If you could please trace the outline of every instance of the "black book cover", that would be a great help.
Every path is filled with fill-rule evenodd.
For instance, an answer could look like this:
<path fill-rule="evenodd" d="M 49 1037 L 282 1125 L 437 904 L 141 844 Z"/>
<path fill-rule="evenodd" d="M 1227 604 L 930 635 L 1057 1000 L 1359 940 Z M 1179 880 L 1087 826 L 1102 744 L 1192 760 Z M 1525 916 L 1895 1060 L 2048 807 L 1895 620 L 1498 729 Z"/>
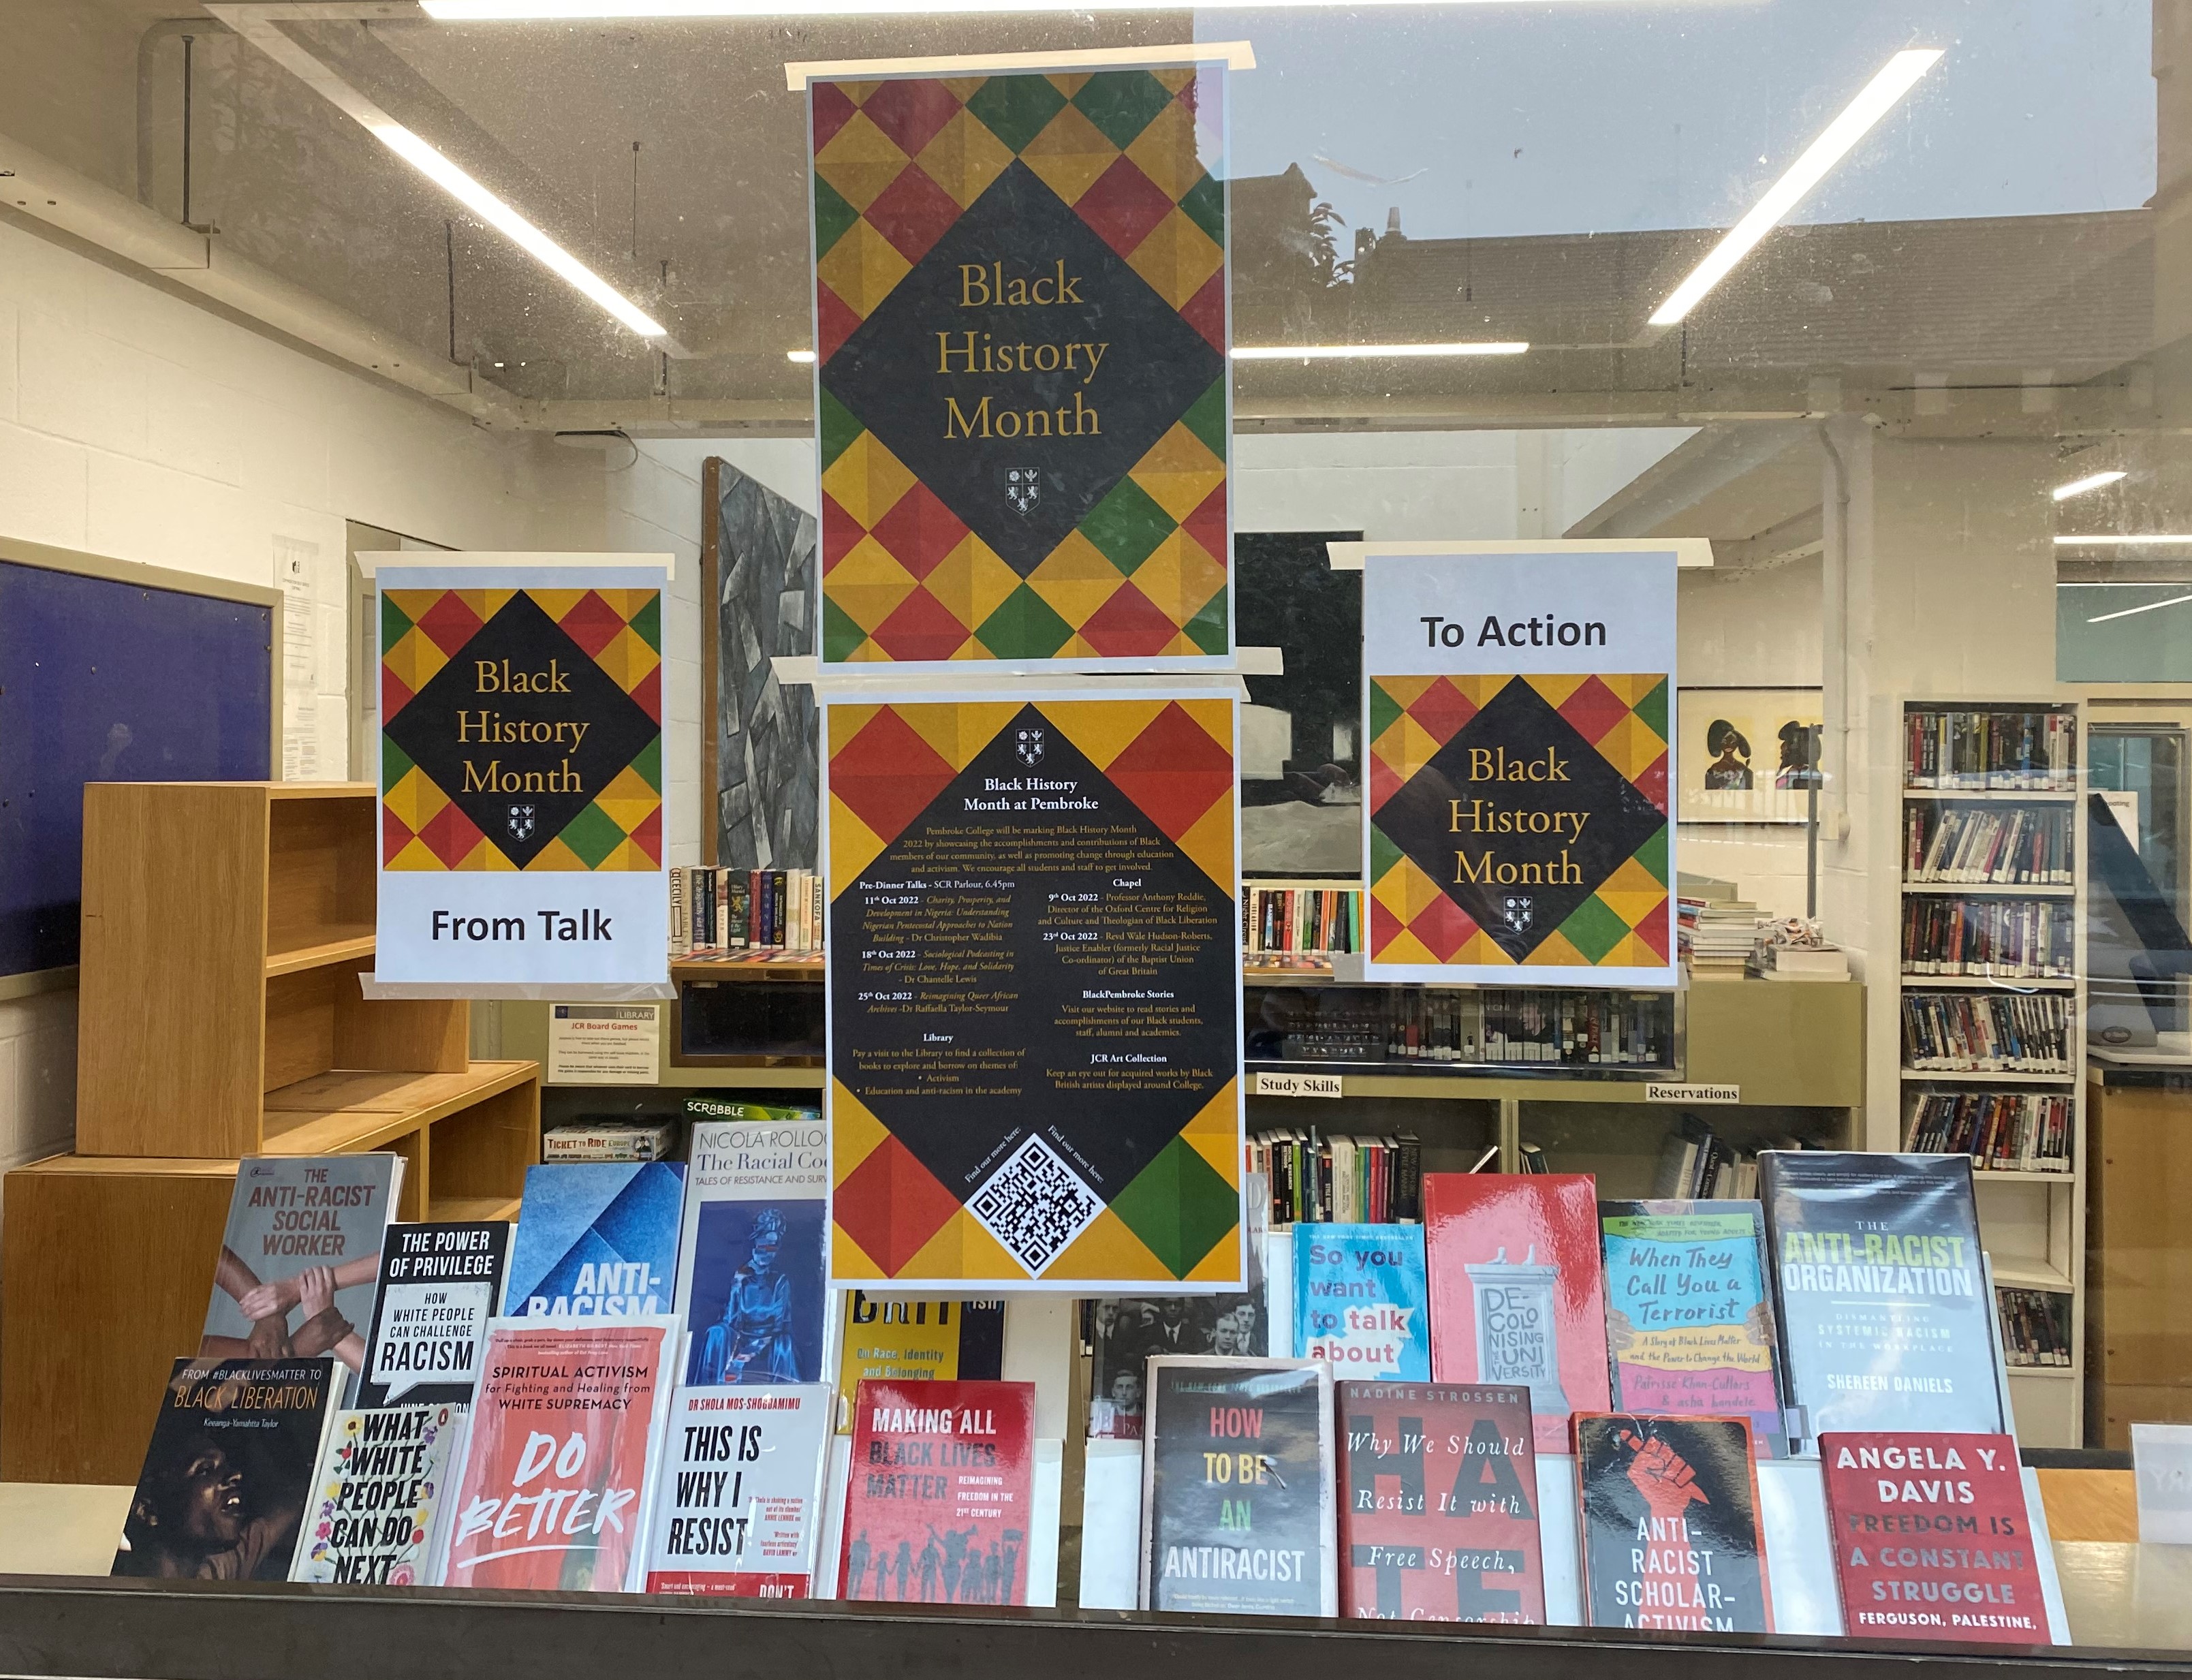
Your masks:
<path fill-rule="evenodd" d="M 1739 1419 L 1582 1414 L 1574 1420 L 1583 1550 L 1582 1569 L 1586 1626 L 1687 1630 L 1717 1632 L 1772 1632 L 1773 1628 L 1749 1427 Z"/>
<path fill-rule="evenodd" d="M 471 1405 L 477 1388 L 488 1322 L 499 1311 L 512 1230 L 508 1221 L 393 1223 L 385 1231 L 370 1338 L 355 1405 L 358 1409 L 415 1403 Z"/>

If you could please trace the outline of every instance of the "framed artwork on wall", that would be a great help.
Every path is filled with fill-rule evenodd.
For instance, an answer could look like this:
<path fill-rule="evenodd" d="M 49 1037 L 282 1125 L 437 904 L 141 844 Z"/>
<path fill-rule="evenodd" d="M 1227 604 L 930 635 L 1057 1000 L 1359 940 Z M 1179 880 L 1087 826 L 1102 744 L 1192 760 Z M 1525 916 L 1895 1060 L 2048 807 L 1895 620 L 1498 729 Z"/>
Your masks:
<path fill-rule="evenodd" d="M 1823 713 L 1823 689 L 1814 687 L 1701 687 L 1680 689 L 1677 698 L 1679 785 L 1676 808 L 1678 823 L 1801 824 L 1807 820 L 1809 779 L 1815 772 Z"/>

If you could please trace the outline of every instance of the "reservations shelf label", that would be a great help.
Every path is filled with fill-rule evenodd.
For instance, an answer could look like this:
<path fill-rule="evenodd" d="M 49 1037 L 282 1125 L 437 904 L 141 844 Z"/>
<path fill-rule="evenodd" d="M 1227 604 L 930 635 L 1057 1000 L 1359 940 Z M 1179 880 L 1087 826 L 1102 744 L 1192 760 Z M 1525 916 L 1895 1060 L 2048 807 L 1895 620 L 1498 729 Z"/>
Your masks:
<path fill-rule="evenodd" d="M 1651 1082 L 1645 1085 L 1645 1100 L 1651 1103 L 1675 1103 L 1690 1105 L 1737 1105 L 1742 1101 L 1740 1084 L 1687 1083 Z"/>

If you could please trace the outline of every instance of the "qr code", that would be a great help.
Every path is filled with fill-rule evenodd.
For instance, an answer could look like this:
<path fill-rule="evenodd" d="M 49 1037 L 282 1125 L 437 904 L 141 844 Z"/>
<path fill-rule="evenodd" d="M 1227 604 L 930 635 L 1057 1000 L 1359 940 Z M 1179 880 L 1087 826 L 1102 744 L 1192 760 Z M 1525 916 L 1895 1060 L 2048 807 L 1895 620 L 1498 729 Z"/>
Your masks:
<path fill-rule="evenodd" d="M 1038 1276 L 1087 1228 L 1102 1209 L 1102 1203 L 1052 1148 L 1031 1134 L 979 1189 L 968 1205 L 979 1220 L 1033 1276 Z"/>

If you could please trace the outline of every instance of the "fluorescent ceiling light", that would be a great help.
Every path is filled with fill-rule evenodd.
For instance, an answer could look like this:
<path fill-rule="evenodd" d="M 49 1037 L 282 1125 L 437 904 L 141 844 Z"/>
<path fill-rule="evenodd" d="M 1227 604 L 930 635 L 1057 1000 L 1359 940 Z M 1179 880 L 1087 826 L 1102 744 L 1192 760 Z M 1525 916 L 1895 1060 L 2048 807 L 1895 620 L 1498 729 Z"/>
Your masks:
<path fill-rule="evenodd" d="M 785 351 L 786 360 L 797 364 L 811 364 L 816 361 L 816 354 L 812 349 L 795 349 Z"/>
<path fill-rule="evenodd" d="M 2143 533 L 2135 534 L 2077 535 L 2057 535 L 2053 540 L 2056 546 L 2149 546 L 2192 545 L 2192 534 Z"/>
<path fill-rule="evenodd" d="M 2176 597 L 2087 619 L 2087 624 L 2098 624 L 2164 608 L 2192 602 L 2192 594 Z"/>
<path fill-rule="evenodd" d="M 1527 341 L 1464 341 L 1443 343 L 1234 346 L 1230 354 L 1235 360 L 1345 359 L 1396 357 L 1429 357 L 1521 355 L 1531 348 Z"/>
<path fill-rule="evenodd" d="M 2124 479 L 2127 475 L 2126 471 L 2119 470 L 2101 471 L 2058 486 L 2051 492 L 2052 500 L 2060 502 Z"/>
<path fill-rule="evenodd" d="M 1940 49 L 1911 49 L 1898 52 L 1648 319 L 1653 326 L 1681 322 L 1846 155 L 1942 56 Z"/>
<path fill-rule="evenodd" d="M 420 0 L 421 10 L 440 21 L 625 20 L 732 17 L 1179 10 L 1179 0 Z M 1338 0 L 1202 0 L 1196 9 L 1293 9 L 1336 4 Z M 1352 0 L 1355 5 L 1488 3 L 1490 0 Z"/>

